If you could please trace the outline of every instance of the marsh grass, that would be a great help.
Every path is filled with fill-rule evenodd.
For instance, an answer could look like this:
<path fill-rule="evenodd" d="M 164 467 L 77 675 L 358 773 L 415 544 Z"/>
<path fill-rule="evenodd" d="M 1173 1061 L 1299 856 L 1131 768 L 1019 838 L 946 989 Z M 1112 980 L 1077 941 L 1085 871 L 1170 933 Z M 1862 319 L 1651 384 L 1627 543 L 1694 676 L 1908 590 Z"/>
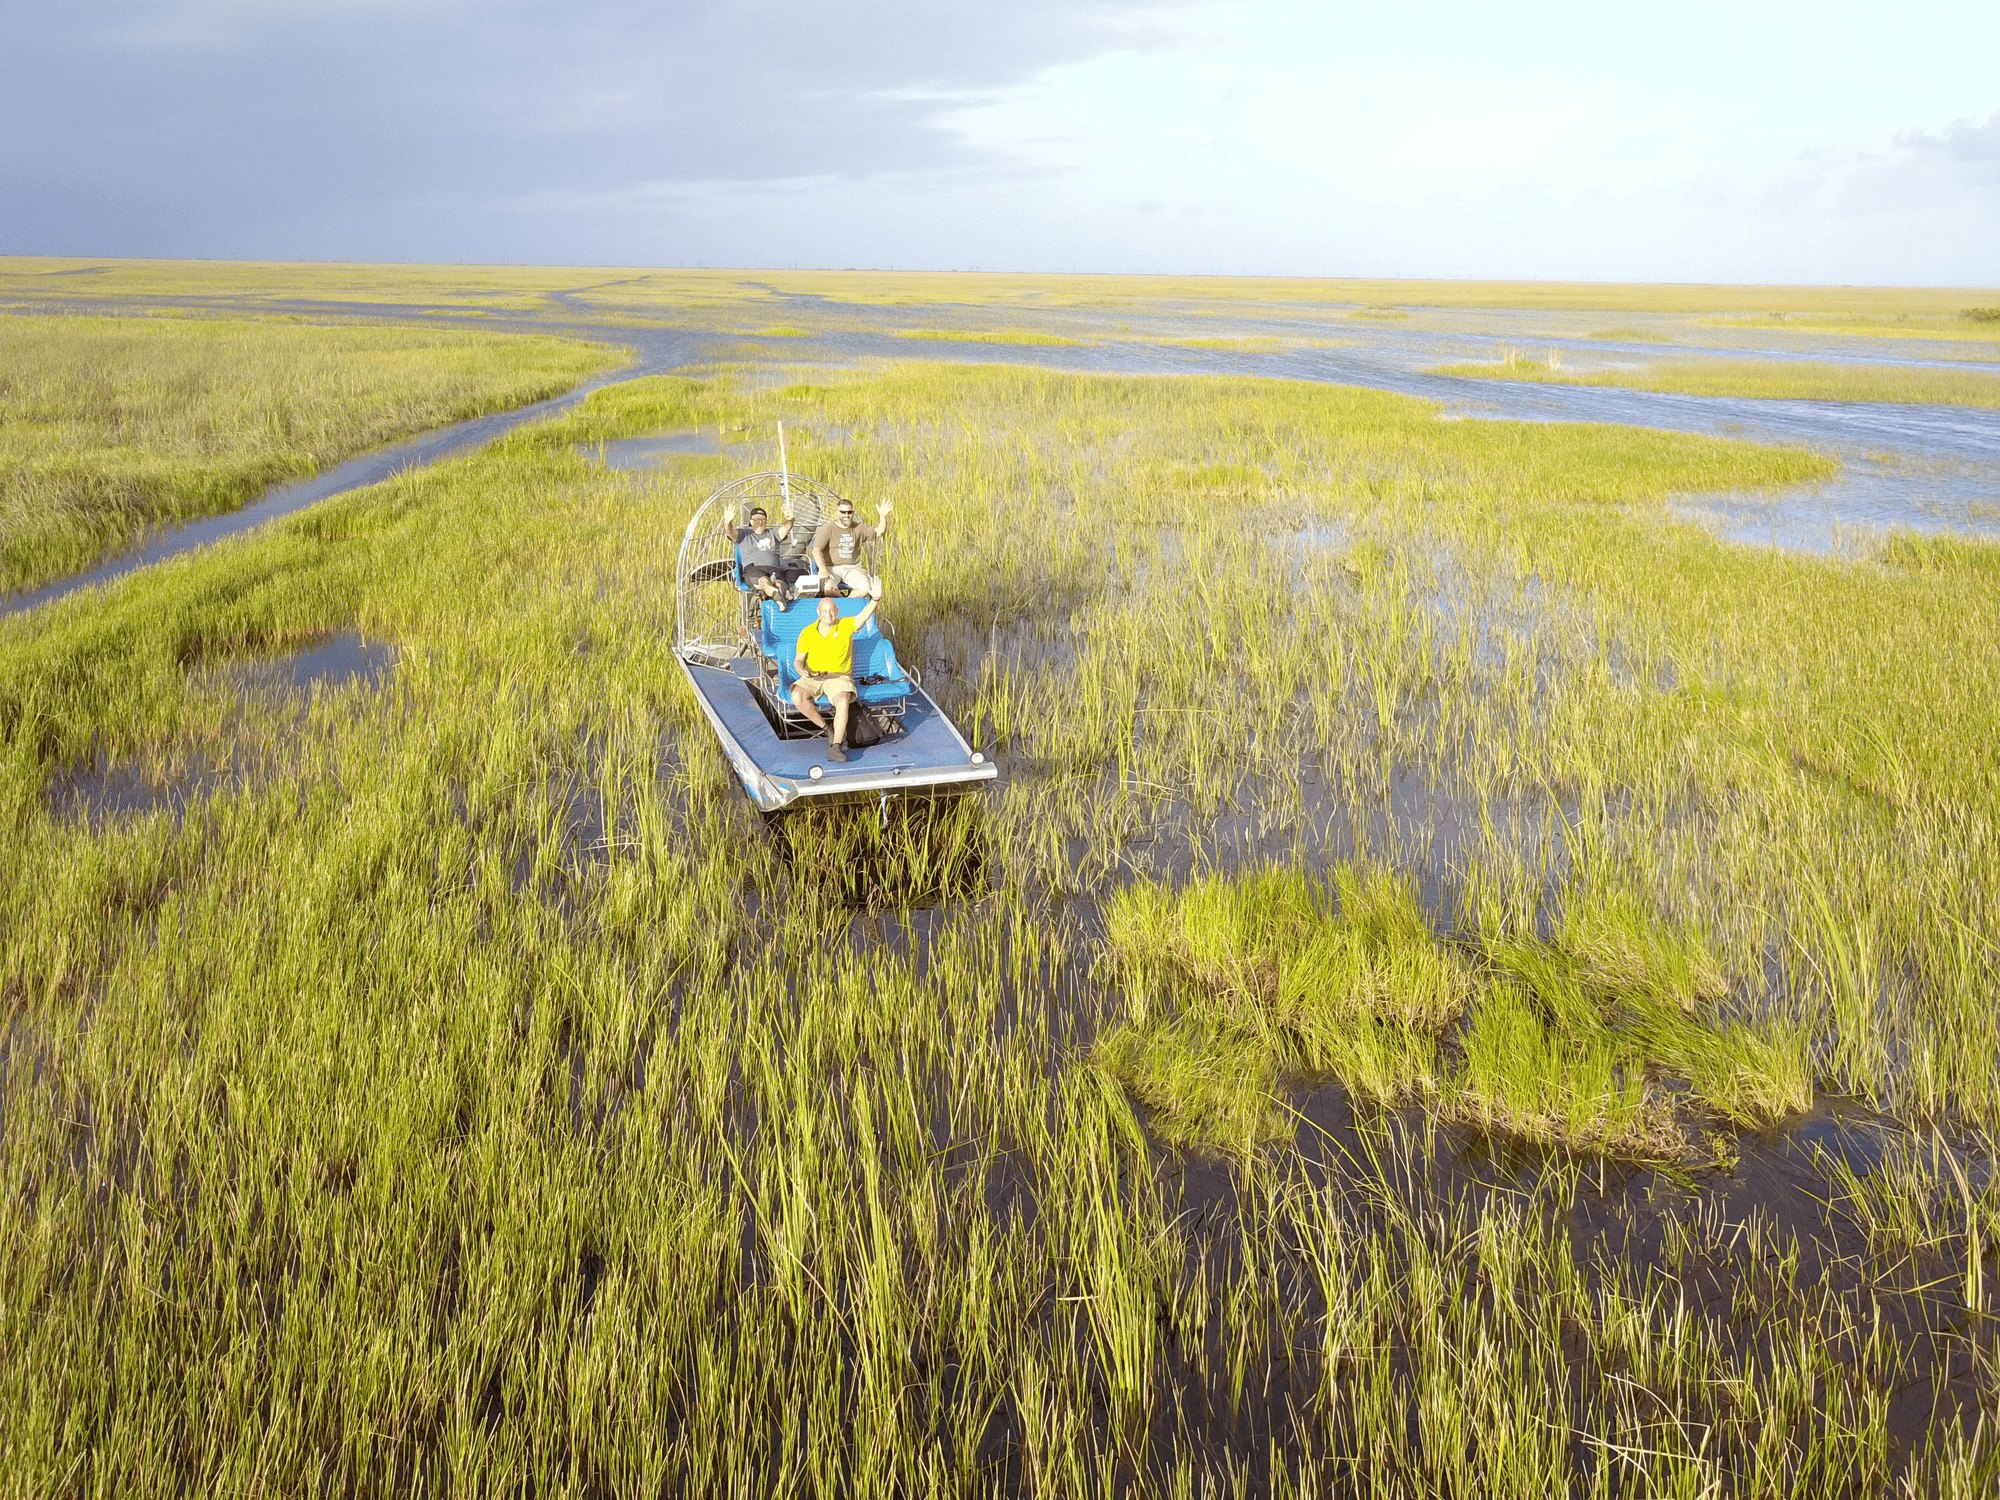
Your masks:
<path fill-rule="evenodd" d="M 1080 347 L 1085 341 L 1076 337 L 1034 329 L 966 330 L 930 328 L 897 330 L 895 337 L 906 340 L 1022 346 Z"/>
<path fill-rule="evenodd" d="M 1989 309 L 1961 309 L 1956 316 L 1942 310 L 1901 314 L 1888 319 L 1860 314 L 1828 315 L 1797 314 L 1754 316 L 1704 320 L 1710 327 L 1780 330 L 1880 339 L 1966 341 L 1994 344 L 2000 336 L 1990 325 L 1997 320 L 1978 316 Z"/>
<path fill-rule="evenodd" d="M 1617 315 L 1650 313 L 1751 319 L 1826 319 L 1881 323 L 1957 321 L 1974 298 L 1974 311 L 1992 299 L 1978 290 L 1927 288 L 1216 277 L 1098 276 L 933 272 L 710 270 L 687 268 L 534 267 L 129 260 L 110 258 L 0 257 L 0 296 L 32 305 L 87 298 L 357 302 L 528 309 L 560 296 L 594 306 L 702 311 L 762 304 L 776 312 L 799 293 L 871 308 L 934 309 L 964 305 L 1125 312 L 1162 307 L 1195 312 L 1331 311 L 1366 318 L 1403 319 L 1413 309 L 1508 309 Z"/>
<path fill-rule="evenodd" d="M 553 421 L 0 626 L 0 1099 L 0 1435 L 14 1488 L 56 1493 L 1333 1493 L 1980 1493 L 1996 1466 L 1994 1328 L 1963 1308 L 1969 1278 L 1991 1299 L 1989 1178 L 1996 1086 L 1992 548 L 1912 542 L 1846 565 L 1735 550 L 1667 517 L 1668 496 L 1817 478 L 1813 455 L 1619 428 L 1440 422 L 1426 404 L 1332 387 L 891 364 L 856 372 L 727 371 L 611 386 Z M 762 433 L 783 417 L 797 467 L 862 500 L 897 493 L 888 617 L 945 707 L 1003 762 L 992 794 L 926 811 L 824 810 L 767 830 L 738 795 L 670 659 L 672 567 L 682 524 L 736 456 L 611 472 L 580 447 L 688 427 Z M 1931 1169 L 1852 1162 L 1843 1208 L 1784 1228 L 1691 1170 L 1645 1172 L 1662 1117 L 1757 1148 L 1735 1125 L 1779 1117 L 1804 1089 L 1861 1095 L 1902 1127 L 1947 1129 L 1975 1211 Z M 50 791 L 80 766 L 155 767 L 268 739 L 286 747 L 265 771 L 161 809 L 80 821 Z M 394 673 L 295 702 L 245 698 L 216 663 L 257 663 L 344 629 L 395 645 Z M 1841 1270 L 1868 1233 L 1935 1255 Z M 1451 1167 L 1452 1140 L 1494 1149 L 1470 1178 Z"/>
<path fill-rule="evenodd" d="M 1106 961 L 1126 991 L 1129 1023 L 1099 1041 L 1097 1061 L 1155 1113 L 1155 1130 L 1174 1142 L 1224 1148 L 1285 1137 L 1290 1123 L 1276 1106 L 1277 1085 L 1337 1078 L 1354 1098 L 1385 1106 L 1418 1096 L 1437 1114 L 1547 1145 L 1645 1160 L 1694 1158 L 1701 1118 L 1677 1119 L 1676 1097 L 1735 1126 L 1765 1126 L 1810 1106 L 1814 1084 L 1805 1037 L 1796 1028 L 1724 1022 L 1702 1012 L 1726 992 L 1707 947 L 1625 896 L 1570 891 L 1553 941 L 1503 933 L 1464 947 L 1434 937 L 1407 876 L 1341 865 L 1327 887 L 1288 871 L 1201 879 L 1177 893 L 1162 885 L 1130 885 L 1105 907 Z M 1170 1097 L 1177 1076 L 1195 1104 Z"/>
<path fill-rule="evenodd" d="M 558 393 L 617 360 L 611 351 L 553 338 L 356 328 L 318 328 L 236 320 L 30 319 L 0 318 L 0 590 L 46 581 L 130 543 L 159 522 L 194 518 L 239 506 L 276 481 L 307 476 L 334 462 L 414 433 Z"/>
<path fill-rule="evenodd" d="M 1956 405 L 1986 408 L 2000 407 L 2000 374 L 1924 367 L 1706 358 L 1663 361 L 1635 369 L 1563 370 L 1553 354 L 1540 363 L 1510 353 L 1510 357 L 1497 364 L 1454 364 L 1434 368 L 1430 373 L 1457 377 L 1616 387 L 1693 395 L 1766 399 Z"/>
<path fill-rule="evenodd" d="M 1300 335 L 1181 335 L 1141 334 L 1122 329 L 1117 334 L 1119 342 L 1132 342 L 1161 347 L 1244 353 L 1278 353 L 1302 349 L 1343 347 L 1351 345 L 1351 340 Z"/>

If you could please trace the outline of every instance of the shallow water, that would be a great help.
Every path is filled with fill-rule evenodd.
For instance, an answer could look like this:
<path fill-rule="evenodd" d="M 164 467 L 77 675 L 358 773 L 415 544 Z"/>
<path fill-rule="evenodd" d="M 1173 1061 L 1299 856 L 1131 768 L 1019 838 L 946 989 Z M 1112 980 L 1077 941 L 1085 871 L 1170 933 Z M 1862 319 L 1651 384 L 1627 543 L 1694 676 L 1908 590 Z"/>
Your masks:
<path fill-rule="evenodd" d="M 810 338 L 754 341 L 788 365 L 920 360 L 1020 364 L 1081 372 L 1249 375 L 1349 384 L 1435 400 L 1463 419 L 1616 423 L 1807 447 L 1840 460 L 1842 472 L 1829 482 L 1777 496 L 1702 496 L 1676 511 L 1732 540 L 1824 553 L 1858 551 L 1893 527 L 2000 538 L 2000 411 L 1941 406 L 1758 400 L 1462 378 L 1424 373 L 1439 364 L 1496 358 L 1504 349 L 1560 350 L 1602 363 L 1604 355 L 1797 359 L 1856 364 L 1904 363 L 1987 369 L 1978 359 L 1944 359 L 1922 342 L 1825 337 L 1785 348 L 1766 330 L 1680 327 L 1674 343 L 1596 339 L 1561 328 L 1564 315 L 1505 309 L 1424 310 L 1405 320 L 1356 319 L 1340 308 L 1271 306 L 1214 311 L 1036 309 L 1035 325 L 1083 344 L 1009 345 L 895 337 L 899 329 L 1010 322 L 1006 308 L 879 308 L 796 292 L 756 314 L 817 329 Z M 718 329 L 674 325 L 671 308 L 617 305 L 614 281 L 581 294 L 554 293 L 541 311 L 304 300 L 244 304 L 222 296 L 99 303 L 71 297 L 41 304 L 51 310 L 130 314 L 161 307 L 281 313 L 570 336 L 628 347 L 634 363 L 555 399 L 447 428 L 276 490 L 242 510 L 161 532 L 140 549 L 68 579 L 0 600 L 0 619 L 242 531 L 310 504 L 487 442 L 515 426 L 567 406 L 609 381 L 682 370 L 737 338 Z M 726 452 L 704 433 L 604 444 L 607 464 L 642 469 L 674 455 Z M 1195 348 L 1140 340 L 1189 337 L 1339 339 L 1339 347 L 1303 346 L 1271 350 Z M 1631 321 L 1602 312 L 1566 321 L 1580 324 Z"/>
<path fill-rule="evenodd" d="M 1874 454 L 1841 454 L 1842 472 L 1830 481 L 1774 493 L 1689 495 L 1672 505 L 1674 513 L 1707 526 L 1725 539 L 1820 555 L 1863 555 L 1892 530 L 2000 539 L 2000 464 L 1955 466 L 1924 471 Z"/>
<path fill-rule="evenodd" d="M 177 820 L 184 817 L 190 804 L 240 782 L 230 768 L 203 764 L 159 768 L 128 762 L 117 762 L 102 754 L 87 766 L 63 768 L 52 776 L 46 793 L 50 809 L 59 819 L 99 828 L 111 822 L 163 811 Z"/>
<path fill-rule="evenodd" d="M 96 825 L 162 810 L 181 819 L 193 803 L 220 791 L 249 784 L 270 774 L 263 762 L 245 762 L 232 749 L 219 755 L 175 755 L 163 760 L 115 760 L 101 751 L 90 764 L 60 768 L 51 778 L 46 794 L 51 810 L 61 819 Z M 318 694 L 352 686 L 365 691 L 381 686 L 394 670 L 398 654 L 391 644 L 350 632 L 335 633 L 280 656 L 210 660 L 196 669 L 212 680 L 242 693 L 304 710 Z"/>
<path fill-rule="evenodd" d="M 1219 373 L 1274 376 L 1361 386 L 1440 401 L 1450 415 L 1476 420 L 1601 423 L 1647 427 L 1807 448 L 1839 459 L 1843 471 L 1829 482 L 1777 496 L 1705 497 L 1694 515 L 1731 539 L 1823 552 L 1836 550 L 1841 531 L 1880 533 L 1894 527 L 2000 537 L 2000 411 L 1910 404 L 1756 400 L 1429 375 L 1424 370 L 1461 354 L 1449 340 L 1391 333 L 1363 347 L 1262 353 L 1111 344 L 1088 348 L 941 345 L 956 359 L 1033 363 L 1058 368 L 1148 374 Z M 908 357 L 912 344 L 894 339 L 840 340 L 851 355 Z"/>
<path fill-rule="evenodd" d="M 725 454 L 726 450 L 720 435 L 709 431 L 684 431 L 655 436 L 611 440 L 588 446 L 579 451 L 615 470 L 643 470 L 653 468 L 675 457 Z"/>
<path fill-rule="evenodd" d="M 247 691 L 309 693 L 316 688 L 331 689 L 351 682 L 368 688 L 380 684 L 394 668 L 397 660 L 396 648 L 387 642 L 367 639 L 357 632 L 340 632 L 292 654 L 229 664 L 225 671 Z"/>
<path fill-rule="evenodd" d="M 1901 1351 L 1900 1379 L 1886 1395 L 1891 1466 L 1898 1469 L 1948 1424 L 1971 1430 L 1983 1389 L 1968 1348 L 1966 1308 L 1954 1299 L 1967 1267 L 1962 1243 L 1913 1251 L 1882 1245 L 1844 1203 L 1837 1167 L 1867 1175 L 1911 1139 L 1903 1127 L 1847 1100 L 1829 1099 L 1766 1130 L 1730 1133 L 1728 1160 L 1704 1167 L 1674 1168 L 1569 1155 L 1464 1126 L 1438 1123 L 1415 1104 L 1388 1111 L 1356 1102 L 1340 1085 L 1304 1083 L 1289 1091 L 1299 1122 L 1290 1148 L 1267 1164 L 1341 1204 L 1341 1217 L 1446 1243 L 1492 1214 L 1557 1212 L 1586 1280 L 1598 1286 L 1672 1286 L 1672 1296 L 1739 1358 L 1754 1360 L 1775 1327 L 1753 1311 L 1771 1296 L 1773 1267 L 1796 1255 L 1800 1282 L 1827 1304 L 1838 1304 Z M 1155 1170 L 1171 1213 L 1188 1229 L 1200 1267 L 1228 1266 L 1241 1241 L 1246 1192 L 1244 1164 L 1229 1157 L 1154 1145 Z M 1963 1140 L 1954 1145 L 1976 1190 L 1995 1169 L 1988 1145 Z M 1309 1280 L 1297 1288 L 1310 1318 L 1318 1292 Z M 1282 1383 L 1287 1371 L 1275 1367 L 1264 1377 Z M 1550 1191 L 1568 1173 L 1572 1185 Z"/>

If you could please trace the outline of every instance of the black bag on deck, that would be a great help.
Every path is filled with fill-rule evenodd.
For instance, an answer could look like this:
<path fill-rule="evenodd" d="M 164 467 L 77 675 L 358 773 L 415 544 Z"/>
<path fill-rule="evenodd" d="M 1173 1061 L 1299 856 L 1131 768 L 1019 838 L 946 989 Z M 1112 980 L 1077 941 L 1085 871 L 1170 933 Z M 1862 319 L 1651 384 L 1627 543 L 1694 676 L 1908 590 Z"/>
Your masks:
<path fill-rule="evenodd" d="M 846 744 L 848 748 L 865 749 L 881 743 L 884 736 L 879 724 L 871 710 L 857 702 L 850 707 L 846 732 Z"/>

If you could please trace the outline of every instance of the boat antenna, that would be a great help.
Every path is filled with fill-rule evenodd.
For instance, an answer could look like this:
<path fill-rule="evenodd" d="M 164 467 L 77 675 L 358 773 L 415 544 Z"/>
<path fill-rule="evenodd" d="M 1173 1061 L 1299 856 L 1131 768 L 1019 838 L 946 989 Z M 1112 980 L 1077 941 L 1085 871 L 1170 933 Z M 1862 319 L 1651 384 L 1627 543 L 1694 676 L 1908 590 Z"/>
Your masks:
<path fill-rule="evenodd" d="M 781 492 L 786 515 L 789 517 L 791 513 L 791 501 L 789 486 L 788 466 L 783 425 L 781 419 L 777 424 L 778 439 L 780 448 L 781 471 Z"/>

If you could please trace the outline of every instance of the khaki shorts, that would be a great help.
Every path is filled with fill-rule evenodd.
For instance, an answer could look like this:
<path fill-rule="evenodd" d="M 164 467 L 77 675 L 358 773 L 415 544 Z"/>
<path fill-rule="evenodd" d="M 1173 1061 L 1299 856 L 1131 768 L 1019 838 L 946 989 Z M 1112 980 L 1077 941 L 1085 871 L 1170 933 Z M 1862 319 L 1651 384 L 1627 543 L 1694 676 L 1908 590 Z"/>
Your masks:
<path fill-rule="evenodd" d="M 822 695 L 827 696 L 830 701 L 843 696 L 851 700 L 857 696 L 857 691 L 851 675 L 823 675 L 808 673 L 797 678 L 797 686 L 807 689 L 808 699 Z"/>
<path fill-rule="evenodd" d="M 875 583 L 874 575 L 860 565 L 833 565 L 826 574 L 839 586 L 857 594 L 868 594 Z"/>

